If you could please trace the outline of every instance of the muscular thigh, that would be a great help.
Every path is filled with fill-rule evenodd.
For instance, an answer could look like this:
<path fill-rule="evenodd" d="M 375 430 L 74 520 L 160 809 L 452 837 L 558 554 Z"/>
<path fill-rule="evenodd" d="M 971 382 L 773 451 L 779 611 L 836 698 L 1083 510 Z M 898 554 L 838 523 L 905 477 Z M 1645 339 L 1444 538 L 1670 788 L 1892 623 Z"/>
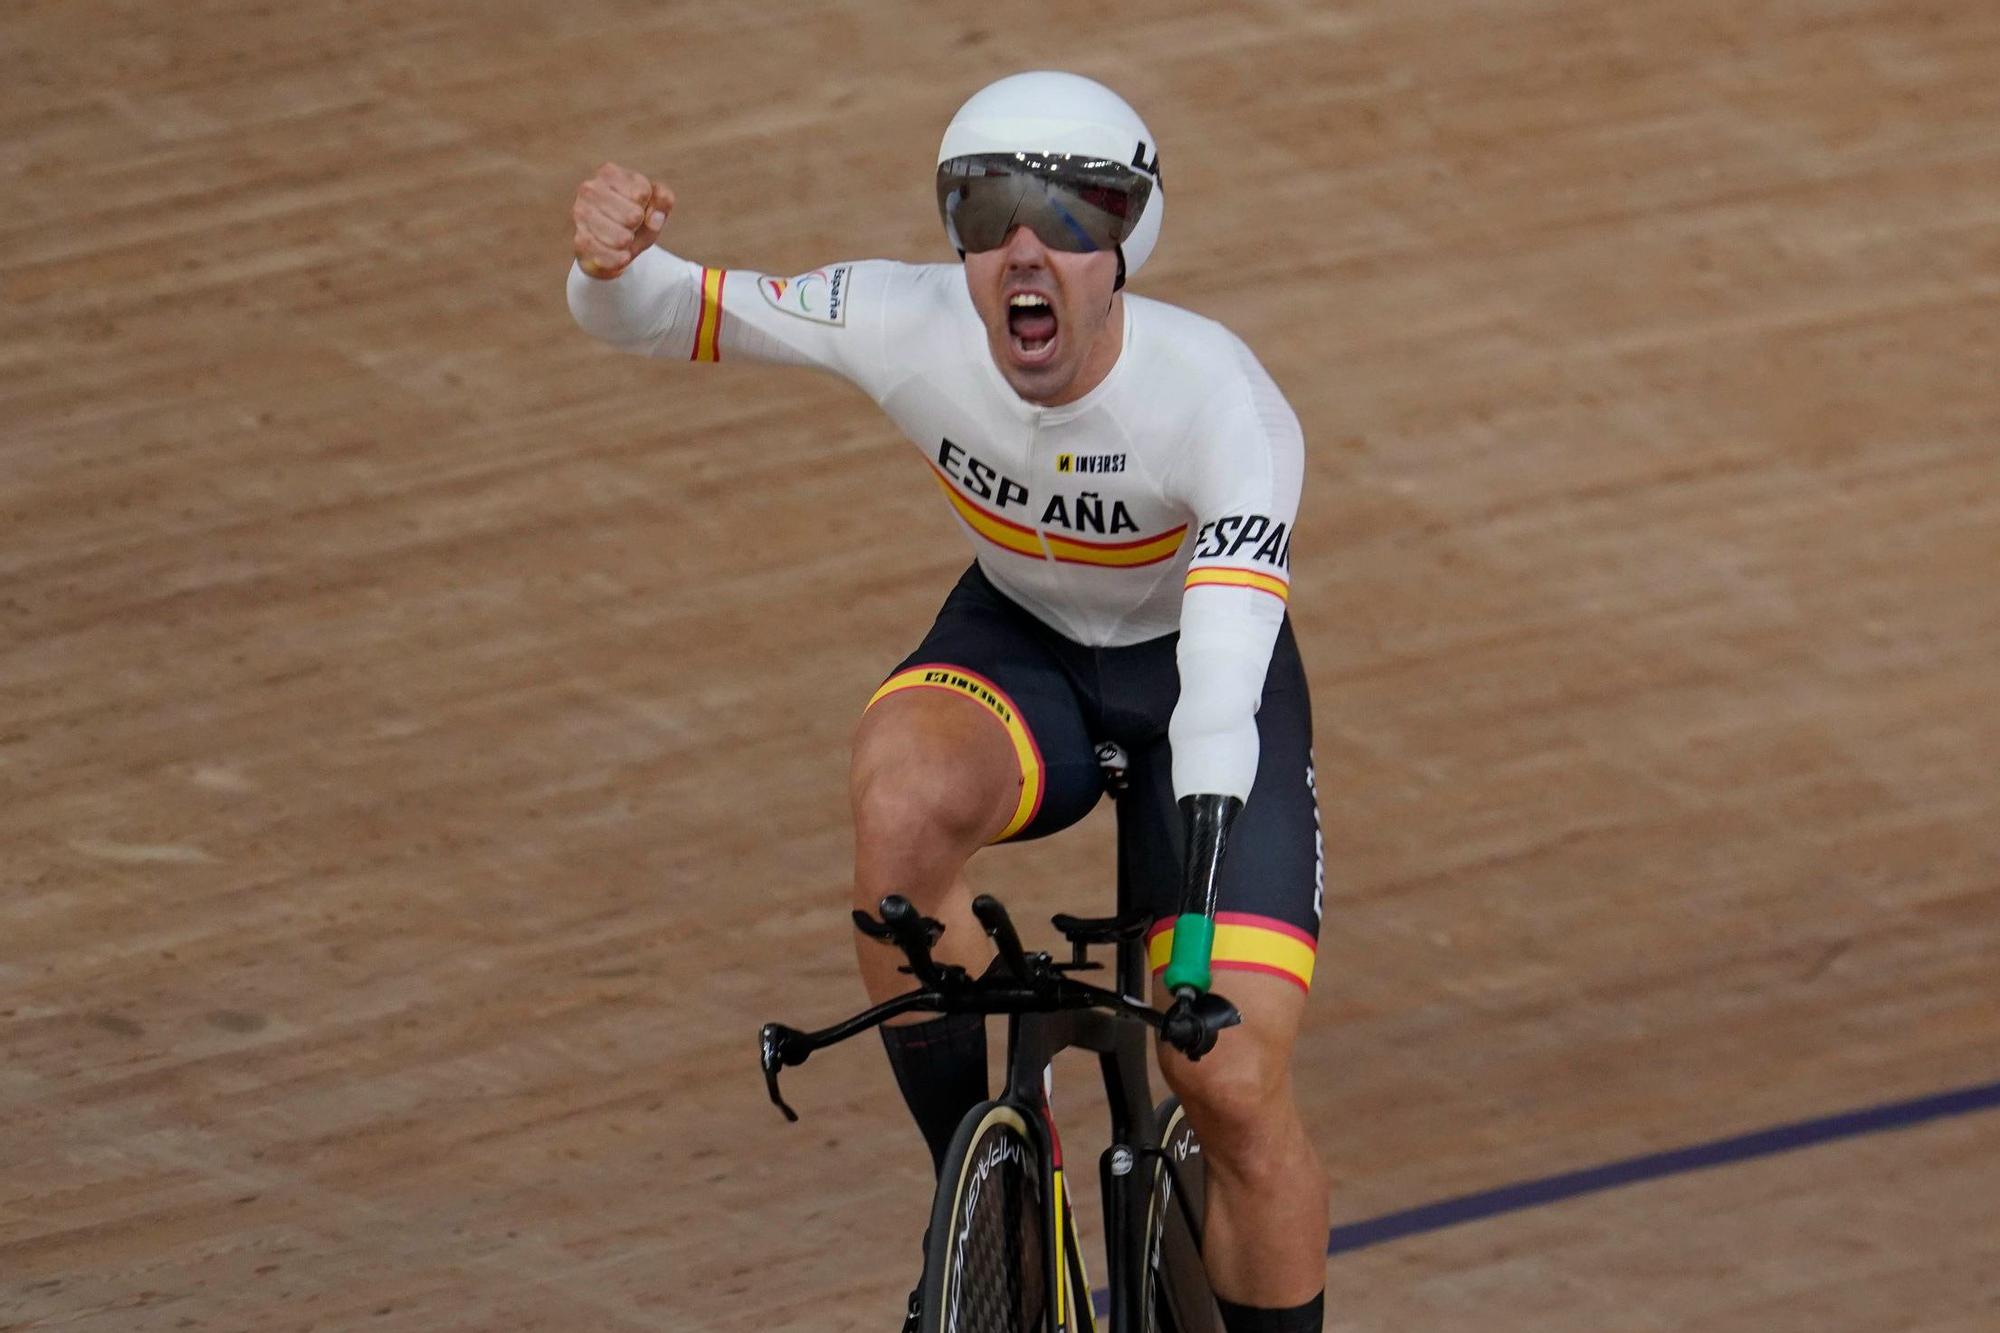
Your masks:
<path fill-rule="evenodd" d="M 1102 780 L 1076 684 L 1043 630 L 996 592 L 973 567 L 952 592 L 922 643 L 889 676 L 871 699 L 856 738 L 856 781 L 878 768 L 923 783 L 938 781 L 937 763 L 964 757 L 982 774 L 1000 771 L 1009 800 L 996 819 L 989 842 L 1040 837 L 1074 823 L 1090 810 L 1102 792 Z"/>
<path fill-rule="evenodd" d="M 912 689 L 881 699 L 865 712 L 854 737 L 850 782 L 858 831 L 867 836 L 906 832 L 919 823 L 935 833 L 966 838 L 974 845 L 996 838 L 1013 818 L 1025 779 L 1009 736 L 977 702 L 942 689 Z"/>

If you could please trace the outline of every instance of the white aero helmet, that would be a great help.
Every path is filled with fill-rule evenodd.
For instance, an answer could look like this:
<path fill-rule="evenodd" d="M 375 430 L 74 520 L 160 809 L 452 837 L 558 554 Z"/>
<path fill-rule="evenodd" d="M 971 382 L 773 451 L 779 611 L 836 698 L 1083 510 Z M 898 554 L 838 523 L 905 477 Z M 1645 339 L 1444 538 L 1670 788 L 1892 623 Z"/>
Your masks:
<path fill-rule="evenodd" d="M 1089 78 L 1057 71 L 1033 71 L 1008 76 L 978 91 L 960 108 L 946 128 L 938 154 L 938 194 L 941 214 L 952 242 L 959 250 L 996 248 L 1008 225 L 1030 225 L 1053 248 L 1086 251 L 1116 246 L 1121 264 L 1120 282 L 1139 271 L 1157 243 L 1164 207 L 1158 143 L 1134 110 L 1114 92 Z M 1009 173 L 1037 176 L 1044 184 L 1029 200 L 1014 194 L 1005 208 L 990 202 L 983 218 L 979 206 L 996 195 L 986 183 Z"/>

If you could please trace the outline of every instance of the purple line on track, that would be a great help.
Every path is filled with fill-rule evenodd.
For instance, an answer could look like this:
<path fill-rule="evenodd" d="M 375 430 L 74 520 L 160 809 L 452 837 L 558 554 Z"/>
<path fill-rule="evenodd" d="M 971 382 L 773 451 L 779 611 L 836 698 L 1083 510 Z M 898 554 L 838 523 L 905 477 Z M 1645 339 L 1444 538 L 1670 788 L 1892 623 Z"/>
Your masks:
<path fill-rule="evenodd" d="M 2000 1108 L 2000 1081 L 1801 1121 L 1459 1196 L 1334 1227 L 1329 1234 L 1326 1253 L 1333 1257 L 1412 1236 L 1612 1189 L 1817 1146 L 1848 1138 L 1914 1127 L 1956 1116 Z M 1093 1292 L 1093 1302 L 1100 1317 L 1108 1313 L 1108 1290 Z"/>
<path fill-rule="evenodd" d="M 1328 1256 L 1356 1251 L 1392 1240 L 1629 1185 L 1812 1147 L 1838 1140 L 1911 1127 L 1954 1116 L 2000 1107 L 2000 1081 L 1793 1123 L 1460 1196 L 1332 1228 L 1327 1247 Z"/>

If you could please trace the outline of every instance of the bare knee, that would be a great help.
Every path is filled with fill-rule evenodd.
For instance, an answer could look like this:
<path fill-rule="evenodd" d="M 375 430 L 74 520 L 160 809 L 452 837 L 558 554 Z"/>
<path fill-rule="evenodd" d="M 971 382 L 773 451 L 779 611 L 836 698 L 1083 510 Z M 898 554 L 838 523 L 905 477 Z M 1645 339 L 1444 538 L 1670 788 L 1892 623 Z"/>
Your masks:
<path fill-rule="evenodd" d="M 1226 987 L 1219 976 L 1218 989 L 1230 994 L 1244 1014 L 1244 1023 L 1223 1033 L 1214 1050 L 1197 1063 L 1164 1046 L 1159 1050 L 1159 1064 L 1166 1082 L 1181 1100 L 1205 1147 L 1222 1165 L 1253 1174 L 1265 1164 L 1289 1161 L 1304 1135 L 1294 1097 L 1290 1065 L 1304 1001 L 1303 993 L 1278 980 L 1230 973 Z"/>
<path fill-rule="evenodd" d="M 856 737 L 849 779 L 858 865 L 857 896 L 867 906 L 884 876 L 896 879 L 900 890 L 920 897 L 924 884 L 951 878 L 976 849 L 1002 832 L 1020 795 L 1021 775 L 1010 746 L 994 723 L 963 701 L 947 698 L 906 702 L 901 696 L 885 701 L 867 715 Z"/>
<path fill-rule="evenodd" d="M 1288 1050 L 1272 1051 L 1239 1030 L 1224 1034 L 1216 1049 L 1197 1063 L 1163 1049 L 1160 1062 L 1165 1081 L 1183 1103 L 1205 1145 L 1228 1156 L 1234 1147 L 1250 1152 L 1258 1141 L 1270 1135 L 1275 1119 L 1292 1116 Z"/>
<path fill-rule="evenodd" d="M 857 839 L 892 839 L 921 834 L 964 844 L 969 850 L 979 845 L 993 820 L 994 800 L 949 755 L 913 749 L 894 755 L 857 753 L 849 784 Z"/>

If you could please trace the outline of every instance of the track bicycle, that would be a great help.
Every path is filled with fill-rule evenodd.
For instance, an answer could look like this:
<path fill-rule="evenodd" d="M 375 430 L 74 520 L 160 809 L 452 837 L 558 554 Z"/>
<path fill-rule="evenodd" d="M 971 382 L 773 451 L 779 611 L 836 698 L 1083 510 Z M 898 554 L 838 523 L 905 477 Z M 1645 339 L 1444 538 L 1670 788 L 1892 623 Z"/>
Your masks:
<path fill-rule="evenodd" d="M 972 910 L 998 951 L 993 964 L 979 977 L 930 956 L 944 928 L 896 894 L 883 899 L 878 917 L 853 913 L 862 932 L 902 950 L 918 987 L 815 1033 L 767 1023 L 760 1033 L 761 1061 L 771 1099 L 791 1121 L 799 1118 L 779 1092 L 779 1072 L 898 1015 L 911 1012 L 1006 1014 L 1008 1021 L 1006 1076 L 1001 1095 L 968 1111 L 946 1152 L 931 1213 L 920 1296 L 922 1333 L 1099 1333 L 1054 1120 L 1048 1109 L 1052 1059 L 1064 1049 L 1078 1048 L 1098 1053 L 1113 1133 L 1099 1163 L 1110 1299 L 1108 1333 L 1221 1333 L 1220 1317 L 1200 1258 L 1206 1182 L 1199 1141 L 1174 1096 L 1153 1105 L 1148 1087 L 1148 1034 L 1199 1060 L 1240 1017 L 1229 1001 L 1207 990 L 1207 934 L 1198 912 L 1183 915 L 1176 939 L 1192 941 L 1199 957 L 1178 950 L 1167 977 L 1175 998 L 1165 1011 L 1140 1003 L 1148 982 L 1144 938 L 1151 915 L 1129 906 L 1125 821 L 1120 820 L 1119 914 L 1105 919 L 1056 915 L 1051 922 L 1071 946 L 1068 961 L 1025 951 L 1003 905 L 987 894 L 975 899 Z M 1115 991 L 1076 979 L 1103 966 L 1087 957 L 1092 945 L 1115 949 Z"/>

